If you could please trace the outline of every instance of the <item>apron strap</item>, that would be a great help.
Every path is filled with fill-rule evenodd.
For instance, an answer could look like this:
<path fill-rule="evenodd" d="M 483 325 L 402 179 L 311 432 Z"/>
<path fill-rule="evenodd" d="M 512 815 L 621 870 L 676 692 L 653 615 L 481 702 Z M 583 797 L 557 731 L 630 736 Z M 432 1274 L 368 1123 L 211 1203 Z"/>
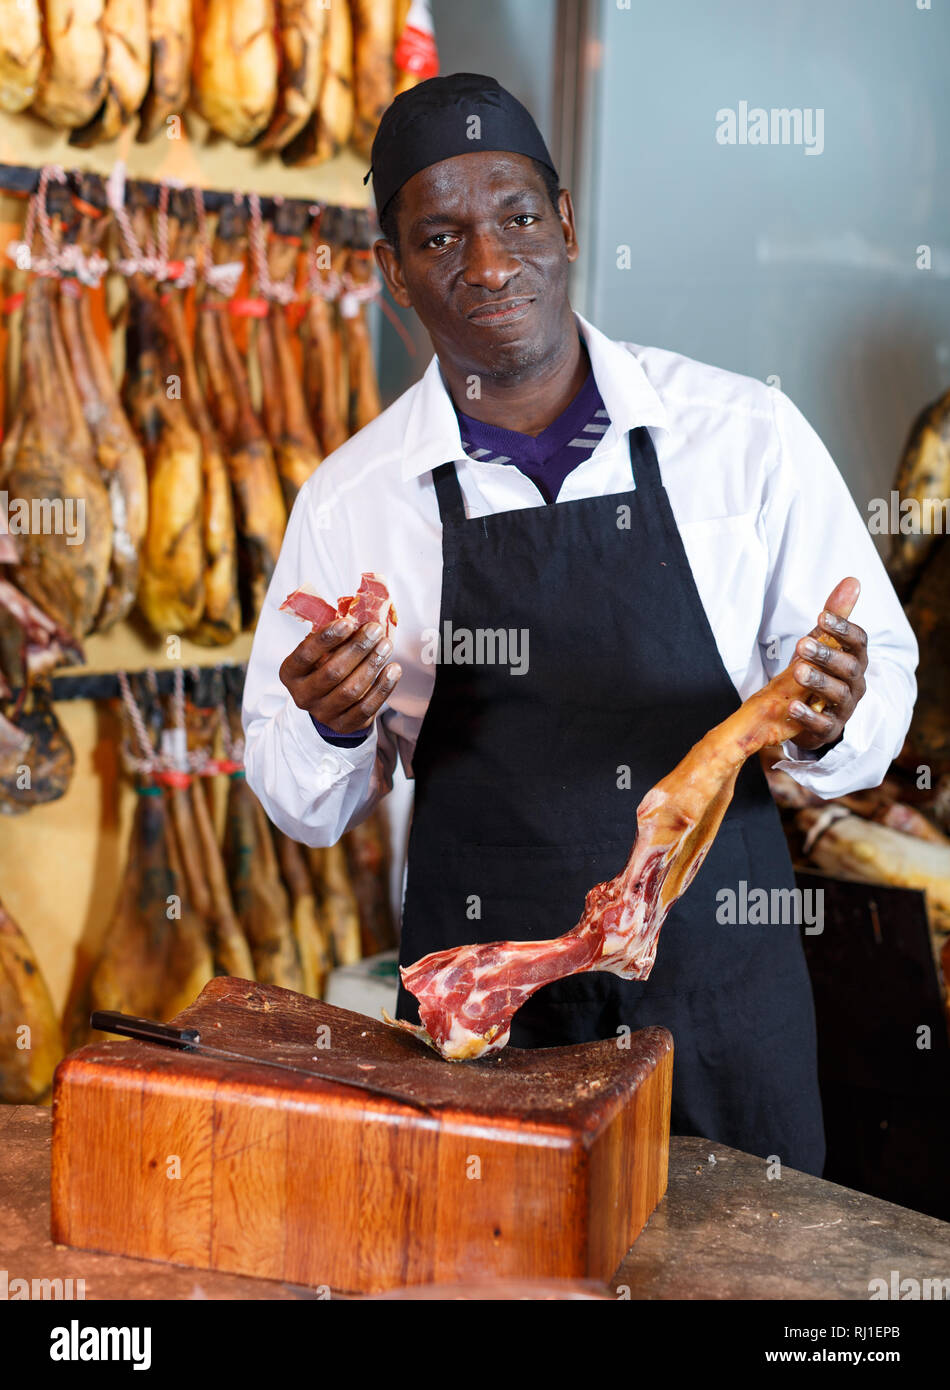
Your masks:
<path fill-rule="evenodd" d="M 650 433 L 646 425 L 630 430 L 628 436 L 632 475 L 636 487 L 646 492 L 654 492 L 663 488 L 657 457 Z M 460 522 L 466 519 L 464 503 L 454 461 L 439 465 L 432 471 L 441 520 Z"/>
<path fill-rule="evenodd" d="M 656 452 L 649 430 L 645 425 L 632 429 L 628 434 L 631 468 L 636 489 L 646 492 L 662 491 L 663 487 Z"/>
<path fill-rule="evenodd" d="M 464 504 L 454 462 L 448 462 L 433 468 L 433 478 L 442 522 L 451 521 L 460 522 L 466 520 Z"/>

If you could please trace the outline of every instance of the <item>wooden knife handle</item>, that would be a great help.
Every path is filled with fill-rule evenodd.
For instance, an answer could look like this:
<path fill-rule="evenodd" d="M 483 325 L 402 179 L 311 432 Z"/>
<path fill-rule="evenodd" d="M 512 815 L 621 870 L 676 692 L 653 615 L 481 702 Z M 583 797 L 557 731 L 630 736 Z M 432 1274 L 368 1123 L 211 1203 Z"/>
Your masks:
<path fill-rule="evenodd" d="M 179 1029 L 174 1026 L 113 1011 L 93 1011 L 90 1017 L 90 1027 L 96 1030 L 114 1033 L 140 1040 L 158 1043 L 178 1048 L 187 1049 L 197 1046 L 200 1041 L 199 1029 L 192 1028 Z"/>

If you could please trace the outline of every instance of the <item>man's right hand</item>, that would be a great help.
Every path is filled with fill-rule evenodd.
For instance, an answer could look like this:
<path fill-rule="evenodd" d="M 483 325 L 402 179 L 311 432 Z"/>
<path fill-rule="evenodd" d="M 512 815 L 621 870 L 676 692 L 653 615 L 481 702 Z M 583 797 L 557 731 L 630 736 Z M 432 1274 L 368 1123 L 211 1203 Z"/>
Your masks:
<path fill-rule="evenodd" d="M 280 666 L 279 676 L 298 707 L 339 735 L 365 730 L 370 725 L 400 679 L 402 672 L 398 663 L 385 664 L 394 646 L 379 623 L 371 622 L 358 627 L 350 618 L 337 618 L 322 630 L 309 634 Z"/>

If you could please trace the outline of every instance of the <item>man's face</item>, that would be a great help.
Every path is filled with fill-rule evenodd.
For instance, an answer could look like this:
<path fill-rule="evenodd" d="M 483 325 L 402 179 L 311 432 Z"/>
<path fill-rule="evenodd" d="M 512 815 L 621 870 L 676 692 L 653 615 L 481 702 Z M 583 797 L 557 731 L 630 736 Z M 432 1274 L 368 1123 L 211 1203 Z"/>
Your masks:
<path fill-rule="evenodd" d="M 570 194 L 560 191 L 560 216 L 552 207 L 543 181 L 530 158 L 503 152 L 478 152 L 449 158 L 416 173 L 400 190 L 398 212 L 400 258 L 384 240 L 374 246 L 378 264 L 397 303 L 415 309 L 438 353 L 460 367 L 495 378 L 514 375 L 547 358 L 563 337 L 568 304 L 567 291 L 568 266 L 577 256 Z"/>

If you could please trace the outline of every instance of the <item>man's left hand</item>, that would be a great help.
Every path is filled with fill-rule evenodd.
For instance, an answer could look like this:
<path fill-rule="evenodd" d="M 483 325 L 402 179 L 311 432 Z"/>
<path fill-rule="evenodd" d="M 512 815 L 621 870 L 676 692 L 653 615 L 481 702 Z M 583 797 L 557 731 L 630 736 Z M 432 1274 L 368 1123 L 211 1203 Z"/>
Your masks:
<path fill-rule="evenodd" d="M 866 689 L 865 674 L 868 662 L 867 634 L 862 627 L 824 610 L 812 632 L 797 643 L 795 652 L 799 658 L 791 672 L 803 690 L 802 700 L 790 702 L 789 713 L 804 727 L 792 740 L 800 749 L 812 751 L 825 748 L 838 740 Z M 819 695 L 825 702 L 824 710 L 817 712 L 804 702 L 808 696 Z M 840 644 L 841 650 L 828 646 L 825 640 L 830 635 Z"/>

